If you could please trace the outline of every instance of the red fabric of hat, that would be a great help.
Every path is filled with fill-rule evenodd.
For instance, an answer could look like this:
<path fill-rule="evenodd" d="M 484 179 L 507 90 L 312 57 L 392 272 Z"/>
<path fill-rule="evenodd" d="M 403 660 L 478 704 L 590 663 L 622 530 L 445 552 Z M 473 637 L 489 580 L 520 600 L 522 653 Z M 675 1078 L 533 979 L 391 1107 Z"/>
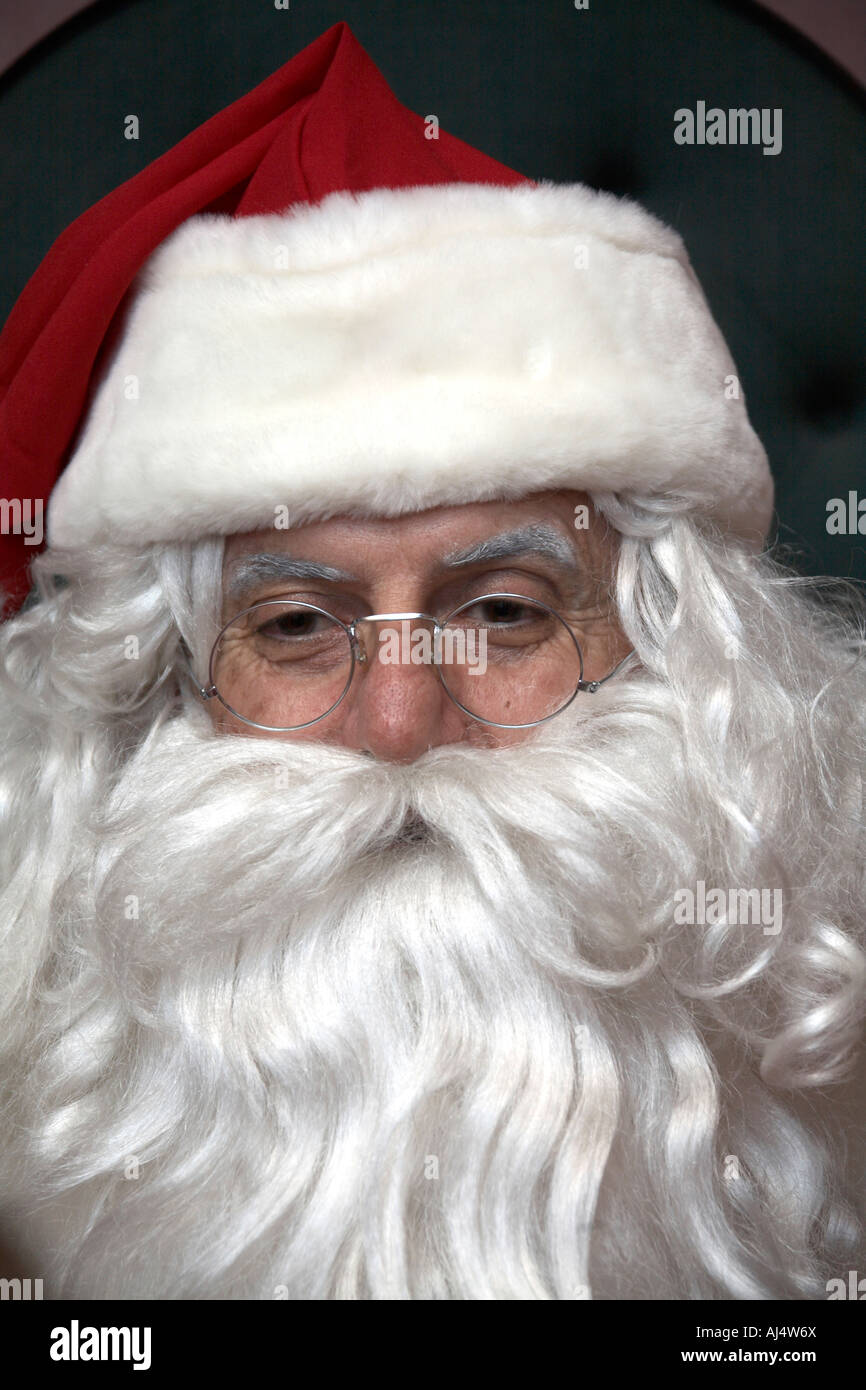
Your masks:
<path fill-rule="evenodd" d="M 46 503 L 67 460 L 86 409 L 101 350 L 111 341 L 112 321 L 138 271 L 155 248 L 182 222 L 201 211 L 219 211 L 241 217 L 279 212 L 296 202 L 315 203 L 336 190 L 358 191 L 463 182 L 514 185 L 532 182 L 442 130 L 435 140 L 425 139 L 425 121 L 398 101 L 383 77 L 344 21 L 331 27 L 264 82 L 196 129 L 181 142 L 81 215 L 56 241 L 21 294 L 0 337 L 0 492 L 4 498 Z M 9 531 L 0 535 L 0 587 L 7 617 L 19 608 L 29 589 L 28 563 L 38 547 Z"/>

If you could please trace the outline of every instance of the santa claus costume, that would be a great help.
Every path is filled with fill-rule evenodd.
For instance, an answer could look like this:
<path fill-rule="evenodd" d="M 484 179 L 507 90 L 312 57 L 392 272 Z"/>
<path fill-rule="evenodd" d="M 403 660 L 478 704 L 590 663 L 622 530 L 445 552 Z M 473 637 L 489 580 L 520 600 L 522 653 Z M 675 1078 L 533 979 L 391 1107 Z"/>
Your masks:
<path fill-rule="evenodd" d="M 0 448 L 6 497 L 46 502 L 49 549 L 34 559 L 22 533 L 1 536 L 7 620 L 0 631 L 0 681 L 6 712 L 0 740 L 0 1078 L 6 1122 L 0 1148 L 3 1214 L 58 1297 L 343 1299 L 813 1299 L 863 1251 L 855 1168 L 846 1170 L 834 1097 L 855 1061 L 864 1010 L 864 646 L 857 602 L 830 610 L 761 550 L 772 518 L 773 482 L 726 347 L 677 234 L 630 201 L 519 175 L 403 108 L 345 24 L 337 24 L 268 79 L 75 221 L 31 278 L 0 339 Z M 219 610 L 224 536 L 269 525 L 280 508 L 295 526 L 340 515 L 389 517 L 561 488 L 582 488 L 619 538 L 612 596 L 640 667 L 512 748 L 444 746 L 405 766 L 323 743 L 228 737 L 212 729 L 184 664 L 205 670 Z M 775 934 L 730 918 L 677 921 L 675 895 L 695 884 L 782 892 L 785 922 Z"/>

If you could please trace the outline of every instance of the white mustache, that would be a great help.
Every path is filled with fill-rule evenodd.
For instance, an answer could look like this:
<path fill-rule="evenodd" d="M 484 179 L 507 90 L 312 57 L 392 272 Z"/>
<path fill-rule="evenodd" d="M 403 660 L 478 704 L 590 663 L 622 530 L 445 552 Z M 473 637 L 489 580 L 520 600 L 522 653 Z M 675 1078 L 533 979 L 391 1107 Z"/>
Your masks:
<path fill-rule="evenodd" d="M 128 764 L 119 785 L 92 825 L 96 839 L 118 843 L 157 831 L 167 808 L 171 808 L 179 842 L 196 833 L 242 844 L 256 828 L 279 849 L 282 834 L 290 834 L 300 882 L 306 876 L 327 880 L 345 856 L 353 858 L 395 841 L 422 843 L 436 834 L 449 838 L 468 817 L 483 824 L 490 817 L 506 820 L 516 832 L 534 833 L 541 821 L 555 826 L 567 796 L 580 789 L 574 778 L 563 777 L 563 757 L 576 757 L 573 744 L 564 731 L 519 746 L 494 750 L 454 744 L 432 750 L 410 765 L 381 762 L 349 749 L 319 743 L 285 742 L 219 734 L 178 721 L 151 738 Z M 316 844 L 324 819 L 327 823 L 331 860 L 324 859 Z"/>
<path fill-rule="evenodd" d="M 338 746 L 222 735 L 180 721 L 157 732 L 131 761 L 91 824 L 91 852 L 84 847 L 80 882 L 87 913 L 107 925 L 116 963 L 158 965 L 177 953 L 220 950 L 233 939 L 247 947 L 255 903 L 255 930 L 270 940 L 284 930 L 287 903 L 297 911 L 367 891 L 387 894 L 406 861 L 421 873 L 481 895 L 487 909 L 511 924 L 532 956 L 586 983 L 638 979 L 654 962 L 640 918 L 645 909 L 639 887 L 620 871 L 630 832 L 598 812 L 602 799 L 623 776 L 611 754 L 611 730 L 599 741 L 601 721 L 577 717 L 518 746 L 496 749 L 451 744 L 431 751 L 410 765 L 381 762 Z M 690 857 L 672 825 L 658 824 L 659 882 L 679 872 Z M 655 793 L 652 766 L 642 774 L 646 789 L 631 787 L 629 812 L 644 840 Z M 137 932 L 126 931 L 127 897 L 141 891 Z M 214 872 L 220 883 L 216 899 L 208 899 L 208 876 Z M 555 887 L 559 910 L 540 913 Z M 657 759 L 670 770 L 675 761 L 667 745 Z M 619 953 L 612 974 L 604 958 L 613 945 Z M 415 892 L 428 880 L 416 875 Z"/>

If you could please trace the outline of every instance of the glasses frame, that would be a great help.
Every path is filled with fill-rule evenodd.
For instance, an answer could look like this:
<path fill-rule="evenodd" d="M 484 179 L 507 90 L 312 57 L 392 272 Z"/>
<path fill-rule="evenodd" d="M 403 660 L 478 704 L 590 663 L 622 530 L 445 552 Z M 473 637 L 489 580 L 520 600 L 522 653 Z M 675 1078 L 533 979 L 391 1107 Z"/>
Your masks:
<path fill-rule="evenodd" d="M 440 663 L 434 660 L 433 664 L 444 690 L 453 703 L 472 719 L 490 727 L 516 729 L 535 727 L 556 717 L 568 708 L 579 693 L 593 694 L 619 671 L 637 652 L 633 649 L 604 676 L 593 681 L 584 681 L 583 655 L 579 642 L 569 624 L 556 610 L 541 601 L 522 594 L 503 591 L 497 591 L 477 596 L 458 606 L 440 620 L 428 613 L 413 611 L 362 615 L 347 624 L 323 607 L 286 596 L 280 596 L 255 603 L 237 613 L 223 625 L 213 643 L 209 661 L 207 686 L 201 686 L 190 664 L 190 674 L 201 698 L 205 701 L 216 698 L 231 715 L 249 726 L 268 732 L 294 732 L 310 727 L 331 715 L 344 700 L 353 682 L 356 666 L 366 664 L 367 659 L 363 644 L 358 639 L 357 628 L 361 623 L 387 621 L 412 621 L 425 620 L 433 624 L 434 634 L 441 633 L 451 620 L 465 610 L 490 599 L 516 599 L 543 609 L 558 620 L 567 631 L 577 652 L 580 675 L 574 691 L 567 701 L 556 710 L 540 719 L 519 724 L 506 724 L 486 719 L 470 711 L 450 690 L 442 674 Z M 219 644 L 227 629 L 240 618 L 263 607 L 288 604 L 322 614 L 343 629 L 349 641 L 351 662 L 347 681 L 337 700 L 322 714 L 313 719 L 294 726 L 269 726 L 248 719 L 232 707 L 219 692 L 214 677 Z"/>

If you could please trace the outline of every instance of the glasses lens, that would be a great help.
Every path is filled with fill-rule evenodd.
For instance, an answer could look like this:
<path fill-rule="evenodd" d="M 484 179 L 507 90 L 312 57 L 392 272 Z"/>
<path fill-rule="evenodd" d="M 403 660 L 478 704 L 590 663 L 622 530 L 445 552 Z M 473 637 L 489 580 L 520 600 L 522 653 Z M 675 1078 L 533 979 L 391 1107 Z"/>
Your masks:
<path fill-rule="evenodd" d="M 228 624 L 214 648 L 211 663 L 211 680 L 223 704 L 241 720 L 276 731 L 301 727 L 328 713 L 342 699 L 352 676 L 352 651 L 348 633 L 338 621 L 316 606 L 300 602 L 270 601 L 255 605 Z"/>
<path fill-rule="evenodd" d="M 441 631 L 440 676 L 452 697 L 476 718 L 507 727 L 520 727 L 546 719 L 560 712 L 574 697 L 583 674 L 581 650 L 565 621 L 552 610 L 525 597 L 497 594 L 475 600 L 453 613 Z"/>

